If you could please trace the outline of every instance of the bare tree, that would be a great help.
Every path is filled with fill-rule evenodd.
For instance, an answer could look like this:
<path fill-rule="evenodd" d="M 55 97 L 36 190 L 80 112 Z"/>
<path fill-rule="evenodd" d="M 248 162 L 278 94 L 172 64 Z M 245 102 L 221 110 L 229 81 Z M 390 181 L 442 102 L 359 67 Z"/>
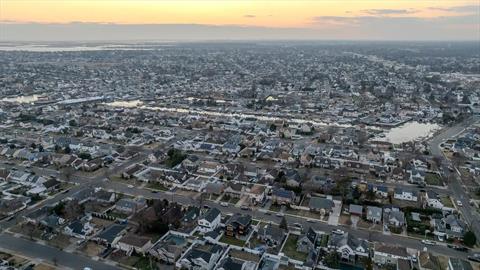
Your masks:
<path fill-rule="evenodd" d="M 66 167 L 61 170 L 61 175 L 66 179 L 64 180 L 70 181 L 72 177 L 74 172 L 72 167 Z"/>

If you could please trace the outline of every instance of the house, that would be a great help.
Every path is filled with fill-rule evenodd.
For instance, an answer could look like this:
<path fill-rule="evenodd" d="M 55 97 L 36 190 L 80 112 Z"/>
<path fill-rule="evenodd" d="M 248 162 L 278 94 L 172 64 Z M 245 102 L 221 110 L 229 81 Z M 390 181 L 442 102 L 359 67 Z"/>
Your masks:
<path fill-rule="evenodd" d="M 228 257 L 224 259 L 223 259 L 217 268 L 219 270 L 255 270 L 258 264 L 252 261 L 247 261 L 232 257 Z"/>
<path fill-rule="evenodd" d="M 177 261 L 175 266 L 179 269 L 198 270 L 213 270 L 215 265 L 218 261 L 224 251 L 222 246 L 215 244 L 209 244 L 194 244 L 191 249 L 189 249 L 181 259 Z"/>
<path fill-rule="evenodd" d="M 413 168 L 410 172 L 409 183 L 420 185 L 426 184 L 425 183 L 425 171 L 414 169 Z"/>
<path fill-rule="evenodd" d="M 143 170 L 144 170 L 144 166 L 139 164 L 133 164 L 125 169 L 125 170 L 122 174 L 122 178 L 129 179 L 133 177 L 138 173 Z"/>
<path fill-rule="evenodd" d="M 170 234 L 172 233 L 167 233 L 164 237 L 153 246 L 148 252 L 152 256 L 161 261 L 170 264 L 174 264 L 178 260 L 189 244 L 186 238 L 178 235 Z"/>
<path fill-rule="evenodd" d="M 97 189 L 95 193 L 93 194 L 92 199 L 93 200 L 97 202 L 104 203 L 111 203 L 115 202 L 116 198 L 116 196 L 115 192 L 109 191 L 102 189 Z"/>
<path fill-rule="evenodd" d="M 309 253 L 310 251 L 315 249 L 315 245 L 317 238 L 317 233 L 310 227 L 305 234 L 303 234 L 299 237 L 297 241 L 297 245 L 296 249 L 298 252 Z"/>
<path fill-rule="evenodd" d="M 427 204 L 429 207 L 433 207 L 438 209 L 442 209 L 444 206 L 438 194 L 435 192 L 431 190 L 427 190 L 426 194 L 425 192 L 425 197 Z"/>
<path fill-rule="evenodd" d="M 243 236 L 248 234 L 252 220 L 252 217 L 249 215 L 244 215 L 237 213 L 236 213 L 226 222 L 225 227 L 225 235 L 234 237 L 238 235 Z"/>
<path fill-rule="evenodd" d="M 330 240 L 329 238 L 328 247 L 329 249 L 334 250 L 339 253 L 342 259 L 350 261 L 355 261 L 357 257 L 369 257 L 369 243 L 365 240 L 354 237 L 347 232 L 342 234 L 332 234 Z"/>
<path fill-rule="evenodd" d="M 367 220 L 377 224 L 381 223 L 382 219 L 382 208 L 377 207 L 373 206 L 367 206 L 366 215 L 367 213 L 366 218 Z"/>
<path fill-rule="evenodd" d="M 447 270 L 473 270 L 473 268 L 470 262 L 463 260 L 458 258 L 450 257 L 448 262 L 448 266 Z"/>
<path fill-rule="evenodd" d="M 265 193 L 266 187 L 262 185 L 255 184 L 250 188 L 246 190 L 246 193 L 251 199 L 254 204 L 260 203 L 264 201 L 265 197 Z"/>
<path fill-rule="evenodd" d="M 462 239 L 464 234 L 466 231 L 467 227 L 465 223 L 454 215 L 450 214 L 445 217 L 441 219 L 435 219 L 434 222 L 434 234 L 441 238 L 445 237 L 448 239 Z"/>
<path fill-rule="evenodd" d="M 140 210 L 146 207 L 146 201 L 142 200 L 136 200 L 128 198 L 122 198 L 115 203 L 115 209 L 118 211 L 129 214 L 138 212 Z"/>
<path fill-rule="evenodd" d="M 200 217 L 200 208 L 193 206 L 192 206 L 188 208 L 181 220 L 181 227 L 186 230 L 192 229 L 197 226 L 199 217 Z"/>
<path fill-rule="evenodd" d="M 96 235 L 93 239 L 97 242 L 106 246 L 109 247 L 113 246 L 121 237 L 123 232 L 126 230 L 127 226 L 122 224 L 114 224 L 116 223 L 112 224 Z"/>
<path fill-rule="evenodd" d="M 403 200 L 415 202 L 418 200 L 417 192 L 415 191 L 407 190 L 400 188 L 395 188 L 394 191 L 394 198 L 399 200 Z"/>
<path fill-rule="evenodd" d="M 295 194 L 294 192 L 290 190 L 286 190 L 283 188 L 275 188 L 272 193 L 271 199 L 273 204 L 291 204 L 294 202 L 295 198 Z"/>
<path fill-rule="evenodd" d="M 385 208 L 384 211 L 384 223 L 397 228 L 401 227 L 405 225 L 405 216 L 403 212 L 397 208 Z"/>
<path fill-rule="evenodd" d="M 225 187 L 223 183 L 215 183 L 209 182 L 205 187 L 205 193 L 212 195 L 216 195 L 217 196 L 221 195 L 224 191 Z"/>
<path fill-rule="evenodd" d="M 351 215 L 360 216 L 360 218 L 363 214 L 363 206 L 354 204 L 350 204 L 349 208 L 349 212 Z"/>
<path fill-rule="evenodd" d="M 38 219 L 38 223 L 46 228 L 51 231 L 58 231 L 60 227 L 64 224 L 65 220 L 54 213 L 52 214 L 43 216 L 43 217 Z M 30 222 L 35 224 L 35 222 L 31 222 L 31 220 L 27 220 Z"/>
<path fill-rule="evenodd" d="M 268 224 L 258 229 L 257 238 L 265 244 L 270 247 L 275 247 L 280 246 L 283 241 L 285 237 L 285 230 L 276 225 Z"/>
<path fill-rule="evenodd" d="M 221 212 L 216 208 L 210 208 L 203 216 L 202 215 L 198 221 L 198 225 L 199 225 L 197 228 L 199 232 L 206 233 L 214 230 L 220 225 L 221 219 Z"/>
<path fill-rule="evenodd" d="M 382 265 L 396 265 L 398 260 L 408 260 L 409 256 L 405 247 L 399 246 L 390 245 L 382 243 L 375 243 L 373 260 L 375 264 Z"/>
<path fill-rule="evenodd" d="M 64 228 L 64 233 L 67 235 L 82 239 L 86 239 L 86 237 L 92 234 L 94 229 L 93 225 L 91 224 L 87 221 L 82 221 L 77 219 L 73 221 L 68 225 Z"/>
<path fill-rule="evenodd" d="M 319 197 L 311 197 L 309 201 L 309 207 L 311 211 L 319 212 L 322 214 L 326 214 L 330 213 L 335 205 L 333 201 L 330 199 Z"/>
<path fill-rule="evenodd" d="M 244 187 L 242 184 L 238 183 L 229 182 L 227 186 L 224 191 L 225 194 L 231 197 L 238 198 L 239 198 L 243 195 Z"/>
<path fill-rule="evenodd" d="M 145 254 L 151 247 L 152 246 L 151 239 L 148 237 L 141 236 L 130 233 L 117 240 L 116 247 L 121 250 L 125 251 L 127 255 L 131 255 L 134 251 L 138 254 Z"/>

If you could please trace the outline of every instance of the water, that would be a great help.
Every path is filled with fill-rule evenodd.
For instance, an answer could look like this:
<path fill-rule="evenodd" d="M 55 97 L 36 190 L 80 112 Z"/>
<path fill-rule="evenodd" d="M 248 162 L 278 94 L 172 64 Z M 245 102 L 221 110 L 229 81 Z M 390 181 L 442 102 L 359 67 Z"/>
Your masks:
<path fill-rule="evenodd" d="M 433 134 L 434 130 L 435 131 L 441 128 L 438 124 L 426 123 L 420 123 L 415 121 L 413 122 L 408 122 L 398 127 L 392 129 L 385 133 L 385 140 L 392 143 L 397 144 L 413 141 L 429 137 Z"/>
<path fill-rule="evenodd" d="M 38 95 L 31 95 L 29 96 L 22 96 L 6 98 L 1 99 L 1 101 L 5 102 L 18 103 L 32 103 L 38 100 L 40 96 Z"/>
<path fill-rule="evenodd" d="M 138 107 L 143 104 L 143 102 L 139 100 L 133 100 L 131 101 L 116 101 L 108 103 L 105 103 L 105 105 L 113 107 L 133 108 L 134 108 Z"/>
<path fill-rule="evenodd" d="M 66 52 L 89 51 L 119 50 L 146 50 L 159 49 L 166 46 L 170 46 L 172 45 L 164 44 L 145 45 L 141 44 L 129 44 L 123 45 L 119 44 L 97 45 L 56 45 L 34 44 L 10 44 L 0 43 L 0 51 L 17 51 L 40 52 Z"/>

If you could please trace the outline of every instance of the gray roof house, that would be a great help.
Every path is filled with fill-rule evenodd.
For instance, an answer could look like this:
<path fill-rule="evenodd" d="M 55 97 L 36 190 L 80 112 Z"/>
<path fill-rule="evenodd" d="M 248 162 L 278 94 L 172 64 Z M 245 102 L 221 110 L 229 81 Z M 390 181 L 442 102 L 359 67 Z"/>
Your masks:
<path fill-rule="evenodd" d="M 333 207 L 334 207 L 334 202 L 331 200 L 326 198 L 316 197 L 311 197 L 309 202 L 309 206 L 310 210 L 315 211 L 323 211 L 326 213 L 327 213 L 331 212 Z"/>
<path fill-rule="evenodd" d="M 354 259 L 356 255 L 365 257 L 369 256 L 369 245 L 368 241 L 351 236 L 348 232 L 343 234 L 332 234 L 329 240 L 328 244 L 328 248 L 335 250 L 341 255 L 342 259 L 350 260 Z"/>
<path fill-rule="evenodd" d="M 382 220 L 382 208 L 377 207 L 373 206 L 367 206 L 367 220 L 368 220 L 375 223 L 380 223 Z"/>

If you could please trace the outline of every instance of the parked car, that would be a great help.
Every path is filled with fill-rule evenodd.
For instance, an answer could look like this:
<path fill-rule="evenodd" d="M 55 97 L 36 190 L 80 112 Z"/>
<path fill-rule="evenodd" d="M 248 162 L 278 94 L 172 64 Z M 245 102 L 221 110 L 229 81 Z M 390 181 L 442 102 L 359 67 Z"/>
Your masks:
<path fill-rule="evenodd" d="M 475 253 L 467 257 L 469 260 L 477 262 L 480 262 L 480 253 Z"/>
<path fill-rule="evenodd" d="M 435 241 L 427 240 L 422 240 L 421 242 L 426 245 L 436 245 L 436 242 Z"/>
<path fill-rule="evenodd" d="M 332 233 L 342 235 L 345 233 L 343 230 L 337 229 L 335 230 L 333 230 Z"/>
<path fill-rule="evenodd" d="M 463 205 L 461 201 L 459 200 L 456 201 L 456 202 L 459 207 L 462 207 Z"/>

